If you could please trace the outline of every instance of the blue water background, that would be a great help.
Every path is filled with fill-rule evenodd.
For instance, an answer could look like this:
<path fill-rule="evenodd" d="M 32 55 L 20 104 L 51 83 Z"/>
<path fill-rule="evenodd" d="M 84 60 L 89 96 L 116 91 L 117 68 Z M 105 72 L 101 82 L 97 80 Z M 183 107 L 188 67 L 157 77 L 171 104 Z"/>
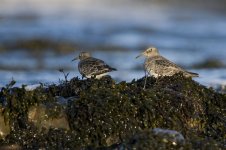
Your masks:
<path fill-rule="evenodd" d="M 155 46 L 159 48 L 161 54 L 167 58 L 189 70 L 200 74 L 200 78 L 195 78 L 196 81 L 207 86 L 213 86 L 219 84 L 226 84 L 226 68 L 200 69 L 194 69 L 191 65 L 201 62 L 210 58 L 219 60 L 226 64 L 226 13 L 223 11 L 208 9 L 183 5 L 168 5 L 156 2 L 154 3 L 150 2 L 128 1 L 124 0 L 114 2 L 99 0 L 95 3 L 89 0 L 85 1 L 79 0 L 64 2 L 58 0 L 52 5 L 42 0 L 36 3 L 30 3 L 26 8 L 25 3 L 11 4 L 4 1 L 0 3 L 0 43 L 22 39 L 43 38 L 48 39 L 70 41 L 81 44 L 80 48 L 74 50 L 73 52 L 59 55 L 51 51 L 46 51 L 43 55 L 42 63 L 45 64 L 43 68 L 36 70 L 37 66 L 41 60 L 31 55 L 25 50 L 6 50 L 0 53 L 0 64 L 7 67 L 16 66 L 26 68 L 25 70 L 0 70 L 0 85 L 3 86 L 13 79 L 17 81 L 17 85 L 26 84 L 35 84 L 40 82 L 47 83 L 58 83 L 59 79 L 63 79 L 63 75 L 58 70 L 58 68 L 67 68 L 65 72 L 70 72 L 69 79 L 76 76 L 80 76 L 77 69 L 77 63 L 70 60 L 81 51 L 90 51 L 96 57 L 104 60 L 110 65 L 119 70 L 110 74 L 118 81 L 124 80 L 129 81 L 140 78 L 145 75 L 142 69 L 143 59 L 134 59 L 140 52 L 149 46 Z M 99 48 L 101 46 L 115 47 L 115 50 L 106 50 Z"/>

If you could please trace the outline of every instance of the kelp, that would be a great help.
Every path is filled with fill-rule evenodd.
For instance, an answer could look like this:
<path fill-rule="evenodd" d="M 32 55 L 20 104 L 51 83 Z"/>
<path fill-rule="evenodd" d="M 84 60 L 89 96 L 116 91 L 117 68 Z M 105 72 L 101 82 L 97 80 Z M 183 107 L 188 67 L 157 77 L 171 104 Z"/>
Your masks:
<path fill-rule="evenodd" d="M 3 88 L 0 93 L 1 102 L 4 109 L 3 113 L 6 119 L 10 120 L 10 124 L 12 128 L 11 132 L 5 139 L 0 141 L 0 145 L 17 143 L 23 148 L 40 148 L 45 147 L 59 149 L 65 148 L 78 149 L 93 149 L 97 148 L 110 149 L 116 145 L 120 145 L 130 149 L 135 148 L 141 148 L 147 145 L 154 145 L 158 147 L 169 148 L 165 144 L 161 142 L 161 138 L 157 138 L 150 131 L 154 128 L 159 128 L 175 130 L 181 133 L 185 138 L 186 144 L 178 147 L 191 148 L 203 148 L 202 145 L 215 146 L 223 148 L 225 146 L 226 130 L 226 95 L 216 92 L 212 89 L 203 86 L 189 78 L 184 78 L 181 74 L 177 74 L 171 77 L 163 77 L 156 79 L 152 77 L 147 77 L 147 82 L 146 89 L 143 89 L 144 82 L 144 78 L 127 82 L 123 81 L 118 83 L 113 80 L 109 75 L 99 80 L 95 79 L 89 79 L 81 80 L 78 78 L 74 78 L 59 85 L 50 85 L 48 88 L 40 87 L 32 91 L 26 91 L 25 88 Z M 69 130 L 59 128 L 45 129 L 41 131 L 35 125 L 28 121 L 27 112 L 30 107 L 42 104 L 47 106 L 51 103 L 56 103 L 59 96 L 68 99 L 66 107 L 62 107 L 66 113 L 70 128 Z M 57 112 L 51 115 L 53 117 L 58 114 Z M 131 142 L 135 137 L 136 143 Z"/>

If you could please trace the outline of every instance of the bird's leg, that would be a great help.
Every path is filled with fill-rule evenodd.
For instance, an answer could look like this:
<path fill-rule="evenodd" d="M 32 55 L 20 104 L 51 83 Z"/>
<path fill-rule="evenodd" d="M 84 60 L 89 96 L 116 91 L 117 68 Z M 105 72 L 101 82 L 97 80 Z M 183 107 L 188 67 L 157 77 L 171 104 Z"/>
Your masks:
<path fill-rule="evenodd" d="M 147 71 L 145 69 L 145 81 L 143 89 L 145 90 L 146 86 L 147 78 Z"/>

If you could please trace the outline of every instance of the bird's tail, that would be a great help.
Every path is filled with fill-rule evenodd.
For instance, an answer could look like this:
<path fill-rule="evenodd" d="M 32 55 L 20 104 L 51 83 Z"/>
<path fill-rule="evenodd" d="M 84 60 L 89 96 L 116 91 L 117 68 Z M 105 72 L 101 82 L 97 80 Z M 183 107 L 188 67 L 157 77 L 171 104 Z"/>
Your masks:
<path fill-rule="evenodd" d="M 110 71 L 117 71 L 117 69 L 110 67 L 109 66 Z"/>
<path fill-rule="evenodd" d="M 186 71 L 188 72 L 187 73 L 191 75 L 193 77 L 199 77 L 199 74 L 191 72 Z"/>

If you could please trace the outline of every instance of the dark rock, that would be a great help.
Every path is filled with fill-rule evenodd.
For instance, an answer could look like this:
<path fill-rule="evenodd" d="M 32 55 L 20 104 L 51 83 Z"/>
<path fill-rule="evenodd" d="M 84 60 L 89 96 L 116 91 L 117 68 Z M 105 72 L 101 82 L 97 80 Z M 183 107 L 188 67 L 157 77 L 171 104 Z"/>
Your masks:
<path fill-rule="evenodd" d="M 46 88 L 40 87 L 32 91 L 26 91 L 24 87 L 11 90 L 4 87 L 0 93 L 0 98 L 7 101 L 3 114 L 9 114 L 5 116 L 10 122 L 12 132 L 3 140 L 0 143 L 4 144 L 17 143 L 24 148 L 30 149 L 35 148 L 67 149 L 65 148 L 79 149 L 83 148 L 86 149 L 105 148 L 116 149 L 121 147 L 135 148 L 139 149 L 146 145 L 152 145 L 153 147 L 186 148 L 200 149 L 207 147 L 218 147 L 223 149 L 225 145 L 226 131 L 225 121 L 226 95 L 218 93 L 199 84 L 189 78 L 185 78 L 180 74 L 170 77 L 164 77 L 157 79 L 150 77 L 147 80 L 146 90 L 143 90 L 144 78 L 138 80 L 134 80 L 128 83 L 124 82 L 116 83 L 110 76 L 104 77 L 99 80 L 93 79 L 80 80 L 75 78 L 68 82 L 63 83 L 59 85 L 53 85 Z M 56 128 L 54 129 L 42 130 L 30 124 L 28 113 L 33 106 L 43 105 L 51 111 L 51 104 L 58 103 L 59 97 L 67 99 L 66 107 L 62 107 L 66 112 L 70 130 Z M 149 132 L 155 128 L 160 128 L 174 130 L 180 132 L 186 140 L 185 144 L 180 144 L 174 145 L 170 142 L 164 143 L 161 137 L 156 136 L 153 132 Z M 53 111 L 53 116 L 57 117 L 59 113 Z M 137 139 L 134 146 L 133 138 Z"/>
<path fill-rule="evenodd" d="M 200 69 L 209 68 L 222 68 L 226 67 L 226 65 L 221 61 L 217 59 L 211 58 L 210 59 L 204 60 L 204 61 L 193 65 L 192 68 Z"/>
<path fill-rule="evenodd" d="M 123 148 L 124 150 L 129 149 L 144 149 L 148 150 L 155 149 L 177 149 L 190 148 L 188 144 L 186 143 L 185 142 L 183 138 L 183 142 L 181 141 L 179 141 L 183 143 L 178 143 L 176 144 L 172 137 L 168 136 L 170 135 L 165 133 L 164 134 L 160 133 L 156 133 L 151 130 L 146 130 L 139 132 L 130 138 L 129 139 L 128 141 L 123 144 Z"/>
<path fill-rule="evenodd" d="M 9 121 L 5 119 L 4 115 L 2 114 L 3 110 L 2 106 L 1 108 L 0 106 L 0 139 L 4 139 L 9 133 L 10 135 L 10 128 Z"/>
<path fill-rule="evenodd" d="M 41 104 L 37 106 L 31 106 L 28 111 L 28 121 L 32 123 L 40 130 L 43 128 L 47 129 L 48 130 L 51 128 L 61 128 L 67 130 L 71 129 L 69 127 L 69 126 L 66 114 L 65 113 L 61 107 L 63 106 L 55 105 L 57 104 L 50 106 Z"/>
<path fill-rule="evenodd" d="M 0 148 L 2 150 L 22 150 L 22 147 L 17 144 L 9 144 L 7 145 L 1 145 Z"/>
<path fill-rule="evenodd" d="M 102 150 L 100 149 L 109 150 L 123 150 L 140 149 L 149 150 L 162 149 L 166 150 L 171 149 L 179 149 L 177 150 L 186 149 L 215 149 L 224 149 L 224 146 L 219 144 L 216 140 L 198 138 L 192 137 L 195 138 L 195 142 L 193 138 L 192 140 L 188 139 L 187 140 L 176 144 L 170 140 L 172 140 L 172 137 L 168 136 L 161 136 L 154 134 L 152 130 L 144 130 L 138 132 L 134 135 L 130 137 L 124 142 L 120 144 L 115 144 L 109 147 L 101 147 L 97 149 Z"/>
<path fill-rule="evenodd" d="M 157 128 L 155 128 L 152 130 L 154 135 L 161 137 L 164 141 L 165 142 L 170 142 L 174 145 L 183 145 L 185 142 L 184 136 L 180 133 L 178 131 L 165 129 Z"/>

